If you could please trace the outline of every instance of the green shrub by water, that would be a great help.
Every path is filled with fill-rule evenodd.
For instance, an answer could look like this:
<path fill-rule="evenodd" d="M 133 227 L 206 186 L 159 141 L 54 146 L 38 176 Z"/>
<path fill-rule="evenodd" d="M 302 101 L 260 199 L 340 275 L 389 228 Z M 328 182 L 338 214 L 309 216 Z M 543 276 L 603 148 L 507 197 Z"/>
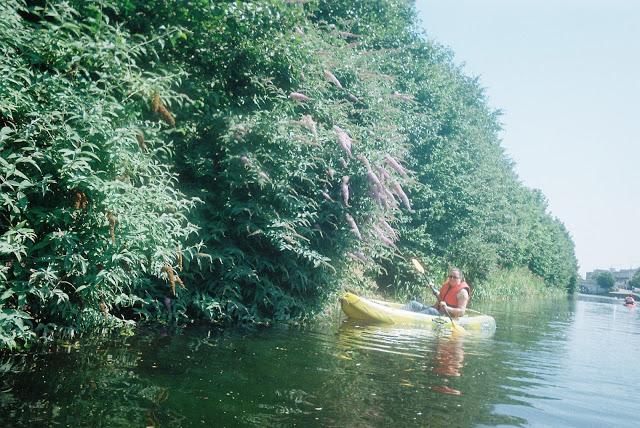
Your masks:
<path fill-rule="evenodd" d="M 418 256 L 434 280 L 443 278 L 450 264 L 462 267 L 472 284 L 497 284 L 496 271 L 532 272 L 551 289 L 570 289 L 578 273 L 572 241 L 561 222 L 549 216 L 543 195 L 522 186 L 498 141 L 500 113 L 490 108 L 478 80 L 464 75 L 447 49 L 427 40 L 417 29 L 414 6 L 407 1 L 355 2 L 336 1 L 284 2 L 277 0 L 230 2 L 161 0 L 43 1 L 10 0 L 0 3 L 0 71 L 4 77 L 0 82 L 0 347 L 17 348 L 36 339 L 118 329 L 141 320 L 168 322 L 265 323 L 309 319 L 329 305 L 340 290 L 355 286 L 389 295 L 417 295 L 423 287 L 407 259 Z M 478 296 L 490 296 L 489 287 Z"/>
<path fill-rule="evenodd" d="M 190 101 L 171 89 L 185 74 L 143 70 L 138 64 L 141 57 L 151 54 L 154 48 L 110 23 L 99 4 L 91 2 L 80 13 L 65 2 L 50 3 L 44 8 L 26 8 L 22 2 L 6 1 L 0 7 L 0 136 L 0 172 L 2 179 L 0 297 L 0 345 L 12 348 L 36 335 L 47 338 L 59 334 L 71 336 L 88 329 L 120 327 L 130 319 L 137 308 L 157 305 L 155 287 L 166 287 L 161 279 L 163 266 L 175 264 L 178 250 L 188 255 L 193 249 L 184 240 L 198 229 L 186 219 L 188 211 L 198 200 L 185 197 L 176 187 L 177 175 L 171 165 L 173 149 L 169 127 L 161 122 L 151 110 L 149 100 L 160 91 L 166 104 L 179 105 Z"/>
<path fill-rule="evenodd" d="M 481 283 L 474 287 L 473 292 L 473 298 L 481 300 L 501 300 L 536 297 L 546 297 L 562 295 L 566 295 L 566 289 L 551 287 L 545 283 L 544 279 L 534 274 L 529 269 L 521 268 L 507 270 L 503 269 L 497 270 L 491 274 Z"/>

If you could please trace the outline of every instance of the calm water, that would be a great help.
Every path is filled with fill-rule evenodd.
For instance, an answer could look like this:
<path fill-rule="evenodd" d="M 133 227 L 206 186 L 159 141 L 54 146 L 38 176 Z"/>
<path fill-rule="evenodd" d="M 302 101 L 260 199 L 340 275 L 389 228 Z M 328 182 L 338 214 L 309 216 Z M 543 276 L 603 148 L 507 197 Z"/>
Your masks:
<path fill-rule="evenodd" d="M 580 297 L 575 300 L 532 301 L 475 307 L 495 316 L 498 327 L 493 337 L 459 337 L 406 329 L 358 326 L 337 320 L 312 329 L 277 328 L 244 334 L 209 335 L 205 329 L 174 335 L 140 335 L 115 341 L 56 348 L 47 353 L 0 358 L 0 426 L 102 426 L 106 427 L 257 426 L 324 426 L 347 427 L 428 426 L 436 427 L 513 426 L 635 427 L 640 404 L 640 310 L 623 307 L 620 300 Z"/>

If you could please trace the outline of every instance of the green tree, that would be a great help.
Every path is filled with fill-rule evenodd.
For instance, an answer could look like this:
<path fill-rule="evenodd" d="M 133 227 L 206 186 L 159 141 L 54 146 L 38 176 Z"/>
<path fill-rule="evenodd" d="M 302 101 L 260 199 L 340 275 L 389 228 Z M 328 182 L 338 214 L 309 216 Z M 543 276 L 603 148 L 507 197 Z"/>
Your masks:
<path fill-rule="evenodd" d="M 633 288 L 640 288 L 640 269 L 636 270 L 633 276 L 629 282 L 629 285 Z"/>
<path fill-rule="evenodd" d="M 615 283 L 615 280 L 612 273 L 607 271 L 603 272 L 598 273 L 595 279 L 598 286 L 609 289 L 613 287 Z"/>

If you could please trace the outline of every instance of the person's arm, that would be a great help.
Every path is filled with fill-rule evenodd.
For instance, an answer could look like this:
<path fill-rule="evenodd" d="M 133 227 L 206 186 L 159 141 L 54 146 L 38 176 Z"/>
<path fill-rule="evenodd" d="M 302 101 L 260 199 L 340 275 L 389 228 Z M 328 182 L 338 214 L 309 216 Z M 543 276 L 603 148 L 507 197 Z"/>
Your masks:
<path fill-rule="evenodd" d="M 444 301 L 440 302 L 440 311 L 444 312 L 448 311 L 449 314 L 454 317 L 459 317 L 464 316 L 469 299 L 469 295 L 466 289 L 462 289 L 456 296 L 458 304 L 458 308 L 454 308 L 447 305 Z"/>

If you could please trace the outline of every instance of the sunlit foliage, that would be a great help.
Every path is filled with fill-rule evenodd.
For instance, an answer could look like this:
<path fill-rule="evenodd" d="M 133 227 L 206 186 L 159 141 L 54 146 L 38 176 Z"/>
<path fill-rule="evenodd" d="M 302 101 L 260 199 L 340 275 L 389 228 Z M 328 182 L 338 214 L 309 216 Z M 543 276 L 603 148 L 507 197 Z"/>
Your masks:
<path fill-rule="evenodd" d="M 566 288 L 577 273 L 572 241 L 561 223 L 548 215 L 543 195 L 523 187 L 499 144 L 499 112 L 491 110 L 477 81 L 462 74 L 447 50 L 430 42 L 417 30 L 413 3 L 399 0 L 368 2 L 271 0 L 244 2 L 129 0 L 24 2 L 13 0 L 0 5 L 0 69 L 7 78 L 0 81 L 0 166 L 1 170 L 0 245 L 0 345 L 10 347 L 58 332 L 68 335 L 97 327 L 111 328 L 136 319 L 266 323 L 276 320 L 304 319 L 321 310 L 335 292 L 359 277 L 389 293 L 408 295 L 419 290 L 407 257 L 419 256 L 435 279 L 452 263 L 461 266 L 477 287 L 496 270 L 526 268 L 553 287 Z"/>

